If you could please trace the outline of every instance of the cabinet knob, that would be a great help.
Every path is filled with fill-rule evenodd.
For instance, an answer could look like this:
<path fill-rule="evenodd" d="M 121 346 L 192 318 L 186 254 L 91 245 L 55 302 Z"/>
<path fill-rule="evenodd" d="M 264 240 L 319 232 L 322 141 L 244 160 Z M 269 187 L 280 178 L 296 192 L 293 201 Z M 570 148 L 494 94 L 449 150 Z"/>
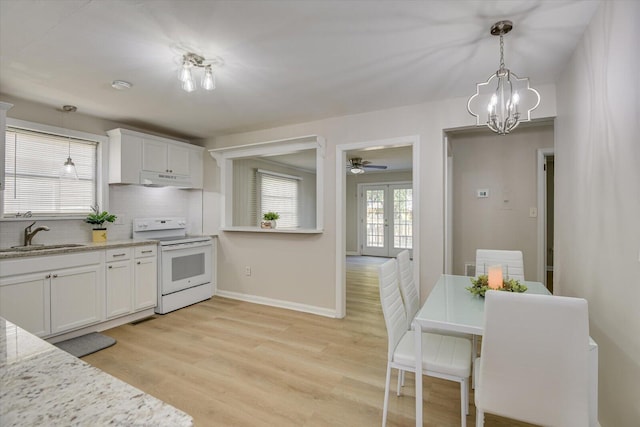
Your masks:
<path fill-rule="evenodd" d="M 114 267 L 110 265 L 110 266 L 107 267 L 110 269 L 112 269 Z"/>
<path fill-rule="evenodd" d="M 138 261 L 137 264 L 140 265 L 141 263 L 142 262 Z"/>
<path fill-rule="evenodd" d="M 51 274 L 49 274 L 44 277 L 47 279 L 51 278 Z"/>
<path fill-rule="evenodd" d="M 53 278 L 57 278 L 59 276 L 57 274 L 53 274 Z"/>

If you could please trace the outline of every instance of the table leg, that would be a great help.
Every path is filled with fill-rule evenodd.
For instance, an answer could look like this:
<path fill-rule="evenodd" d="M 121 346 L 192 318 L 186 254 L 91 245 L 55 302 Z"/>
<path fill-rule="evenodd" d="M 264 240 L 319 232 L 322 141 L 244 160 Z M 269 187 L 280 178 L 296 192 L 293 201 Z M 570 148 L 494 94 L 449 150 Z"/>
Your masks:
<path fill-rule="evenodd" d="M 422 382 L 422 330 L 420 325 L 414 321 L 413 330 L 414 328 L 415 346 L 415 356 L 416 360 L 415 379 L 415 396 L 416 404 L 415 402 L 416 412 L 416 426 L 422 427 L 423 423 L 422 417 L 423 411 L 423 402 L 422 391 L 423 391 Z"/>

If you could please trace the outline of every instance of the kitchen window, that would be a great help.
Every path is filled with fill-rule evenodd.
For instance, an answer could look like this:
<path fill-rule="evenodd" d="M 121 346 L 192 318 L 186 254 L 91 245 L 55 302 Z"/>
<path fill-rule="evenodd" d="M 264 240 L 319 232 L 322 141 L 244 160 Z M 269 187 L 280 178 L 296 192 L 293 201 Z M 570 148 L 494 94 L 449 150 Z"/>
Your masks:
<path fill-rule="evenodd" d="M 299 228 L 298 216 L 299 188 L 300 177 L 293 176 L 264 170 L 258 169 L 256 175 L 256 179 L 260 197 L 259 202 L 260 220 L 265 212 L 275 212 L 279 214 L 279 219 L 277 220 L 278 228 Z"/>
<path fill-rule="evenodd" d="M 76 136 L 77 132 L 57 129 L 60 133 L 69 132 L 63 135 L 8 126 L 6 132 L 5 163 L 5 189 L 3 193 L 3 218 L 20 217 L 29 211 L 33 217 L 54 217 L 58 216 L 69 217 L 84 215 L 98 202 L 98 173 L 99 145 L 97 141 L 85 138 L 88 134 Z M 61 173 L 64 164 L 69 156 L 75 165 L 78 179 L 63 177 Z"/>

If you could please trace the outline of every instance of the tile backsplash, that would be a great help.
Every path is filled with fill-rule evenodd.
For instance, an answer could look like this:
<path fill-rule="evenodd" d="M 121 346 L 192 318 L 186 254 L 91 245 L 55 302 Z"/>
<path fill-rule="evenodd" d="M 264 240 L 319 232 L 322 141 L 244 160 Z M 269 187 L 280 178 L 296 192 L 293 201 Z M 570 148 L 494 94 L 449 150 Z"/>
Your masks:
<path fill-rule="evenodd" d="M 110 185 L 109 190 L 109 212 L 115 214 L 119 217 L 117 223 L 108 224 L 108 239 L 114 241 L 132 238 L 132 222 L 134 218 L 165 216 L 173 216 L 186 217 L 189 225 L 188 234 L 200 234 L 202 230 L 202 190 L 185 190 L 169 187 L 149 187 L 130 185 Z M 51 230 L 39 232 L 33 239 L 34 244 L 82 243 L 91 241 L 91 234 L 92 226 L 79 219 L 77 220 L 37 220 L 36 226 L 48 226 Z M 24 228 L 37 219 L 33 218 L 30 222 L 26 220 L 0 222 L 0 247 L 5 248 L 23 244 L 23 238 Z"/>

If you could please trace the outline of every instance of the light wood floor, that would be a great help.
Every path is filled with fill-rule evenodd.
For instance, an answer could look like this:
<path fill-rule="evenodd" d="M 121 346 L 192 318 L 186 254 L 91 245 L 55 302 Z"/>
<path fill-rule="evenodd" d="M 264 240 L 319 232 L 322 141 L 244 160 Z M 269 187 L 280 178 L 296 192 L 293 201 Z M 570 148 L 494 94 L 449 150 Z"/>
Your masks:
<path fill-rule="evenodd" d="M 181 310 L 133 325 L 126 325 L 103 332 L 118 340 L 116 345 L 82 359 L 87 362 L 192 415 L 197 426 L 375 426 L 381 423 L 387 348 L 387 337 L 379 301 L 376 267 L 384 258 L 347 257 L 347 317 L 339 320 L 217 297 Z M 426 426 L 460 426 L 459 389 L 457 383 L 424 376 L 424 418 Z M 388 426 L 414 426 L 414 376 L 408 373 L 402 397 L 395 396 L 395 371 L 389 403 Z M 522 426 L 526 425 L 487 415 L 485 426 Z M 476 422 L 472 395 L 470 413 L 466 420 L 470 427 Z"/>

